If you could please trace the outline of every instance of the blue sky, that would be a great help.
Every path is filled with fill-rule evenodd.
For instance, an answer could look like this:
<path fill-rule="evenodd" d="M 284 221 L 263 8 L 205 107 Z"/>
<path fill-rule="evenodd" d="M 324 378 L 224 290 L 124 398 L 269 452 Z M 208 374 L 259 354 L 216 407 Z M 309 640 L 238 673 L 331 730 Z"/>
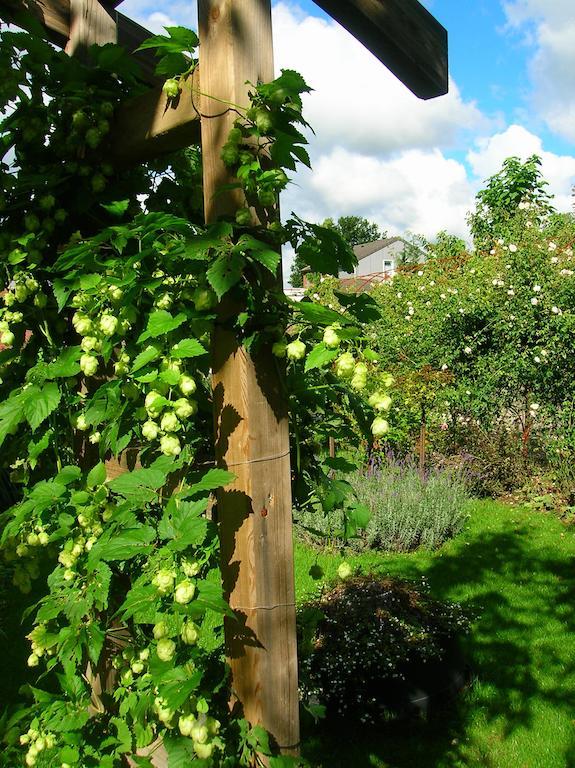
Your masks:
<path fill-rule="evenodd" d="M 525 158 L 536 152 L 543 158 L 543 169 L 559 210 L 571 209 L 571 187 L 575 182 L 575 9 L 573 0 L 425 0 L 424 4 L 449 31 L 450 94 L 427 102 L 418 101 L 375 58 L 309 0 L 278 0 L 273 6 L 275 66 L 298 69 L 315 90 L 304 103 L 306 115 L 316 131 L 309 141 L 314 171 L 300 171 L 281 202 L 284 213 L 295 209 L 302 217 L 319 222 L 328 216 L 359 214 L 377 222 L 391 235 L 415 232 L 431 238 L 442 229 L 466 236 L 466 217 L 484 180 L 499 169 L 504 159 L 513 154 Z M 195 25 L 195 7 L 191 0 L 175 0 L 169 4 L 153 0 L 125 0 L 119 9 L 156 31 L 171 23 Z"/>

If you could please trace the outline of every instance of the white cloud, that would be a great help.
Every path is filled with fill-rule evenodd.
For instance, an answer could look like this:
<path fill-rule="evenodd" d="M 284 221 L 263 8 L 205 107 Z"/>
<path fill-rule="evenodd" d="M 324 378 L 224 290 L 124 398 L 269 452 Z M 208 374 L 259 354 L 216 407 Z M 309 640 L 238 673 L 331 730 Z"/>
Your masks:
<path fill-rule="evenodd" d="M 473 102 L 464 102 L 455 83 L 451 82 L 449 95 L 428 101 L 420 101 L 350 34 L 336 23 L 305 15 L 282 2 L 273 7 L 275 68 L 293 68 L 298 70 L 315 91 L 305 99 L 305 113 L 317 135 L 316 142 L 323 147 L 341 145 L 366 153 L 384 153 L 405 148 L 427 148 L 452 145 L 462 130 L 486 129 L 487 121 Z"/>
<path fill-rule="evenodd" d="M 529 64 L 529 72 L 533 88 L 531 96 L 532 104 L 551 130 L 569 140 L 575 141 L 575 17 L 572 0 L 513 0 L 504 4 L 509 28 L 523 33 L 529 43 L 535 45 L 535 53 Z"/>
<path fill-rule="evenodd" d="M 447 158 L 438 150 L 408 150 L 390 158 L 378 158 L 337 147 L 317 159 L 312 176 L 304 181 L 304 193 L 301 189 L 293 190 L 286 196 L 286 202 L 293 202 L 302 216 L 320 220 L 328 216 L 336 217 L 353 213 L 375 221 L 390 234 L 402 234 L 410 230 L 433 238 L 441 228 L 457 234 L 466 235 L 465 216 L 473 200 L 473 193 L 463 164 Z M 288 211 L 290 206 L 286 205 L 283 210 Z"/>
<path fill-rule="evenodd" d="M 160 10 L 161 4 L 156 0 L 124 0 L 119 8 L 120 12 L 134 20 L 154 33 L 163 33 L 164 27 L 181 25 L 197 29 L 197 3 L 192 0 L 176 0 L 170 3 L 167 9 L 169 13 Z"/>

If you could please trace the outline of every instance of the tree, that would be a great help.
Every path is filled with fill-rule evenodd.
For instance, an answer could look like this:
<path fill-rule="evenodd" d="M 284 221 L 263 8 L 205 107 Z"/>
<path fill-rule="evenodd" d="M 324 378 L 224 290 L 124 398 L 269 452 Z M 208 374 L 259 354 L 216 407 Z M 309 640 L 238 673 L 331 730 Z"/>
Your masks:
<path fill-rule="evenodd" d="M 541 225 L 554 210 L 550 202 L 551 195 L 545 189 L 548 183 L 543 179 L 540 169 L 542 159 L 534 154 L 523 163 L 516 157 L 509 157 L 504 161 L 502 169 L 487 180 L 486 187 L 476 195 L 476 210 L 467 216 L 476 249 L 481 250 L 490 250 L 498 239 L 515 239 L 524 231 L 526 221 L 530 222 L 528 226 Z"/>
<path fill-rule="evenodd" d="M 447 231 L 443 230 L 436 235 L 435 242 L 429 244 L 427 251 L 427 258 L 442 259 L 455 257 L 465 253 L 467 249 L 464 240 L 455 235 L 451 235 Z"/>
<path fill-rule="evenodd" d="M 340 216 L 336 222 L 331 218 L 325 219 L 321 226 L 335 231 L 352 247 L 364 243 L 387 237 L 387 233 L 381 230 L 376 222 L 371 222 L 364 217 L 353 215 L 348 216 Z M 303 285 L 303 271 L 308 265 L 303 261 L 301 256 L 296 256 L 291 268 L 290 279 L 291 286 L 300 287 Z"/>

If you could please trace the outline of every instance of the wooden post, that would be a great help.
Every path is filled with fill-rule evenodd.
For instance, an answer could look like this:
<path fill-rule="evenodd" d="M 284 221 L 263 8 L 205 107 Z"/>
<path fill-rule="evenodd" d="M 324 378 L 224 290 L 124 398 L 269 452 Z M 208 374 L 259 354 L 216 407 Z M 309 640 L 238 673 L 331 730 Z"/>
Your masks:
<path fill-rule="evenodd" d="M 298 754 L 299 728 L 291 502 L 291 485 L 287 407 L 276 359 L 266 349 L 254 358 L 247 353 L 233 333 L 221 327 L 216 330 L 212 358 L 217 463 L 233 471 L 238 479 L 218 496 L 218 515 L 222 553 L 222 577 L 226 594 L 238 620 L 226 620 L 226 650 L 232 672 L 233 704 L 240 707 L 248 720 L 269 730 L 284 754 Z M 203 92 L 213 98 L 203 97 L 201 126 L 204 172 L 204 196 L 207 222 L 235 211 L 242 198 L 236 193 L 215 194 L 219 188 L 230 181 L 230 174 L 220 159 L 220 150 L 236 115 L 225 103 L 248 106 L 246 80 L 254 84 L 274 79 L 270 0 L 199 0 L 200 59 Z"/>

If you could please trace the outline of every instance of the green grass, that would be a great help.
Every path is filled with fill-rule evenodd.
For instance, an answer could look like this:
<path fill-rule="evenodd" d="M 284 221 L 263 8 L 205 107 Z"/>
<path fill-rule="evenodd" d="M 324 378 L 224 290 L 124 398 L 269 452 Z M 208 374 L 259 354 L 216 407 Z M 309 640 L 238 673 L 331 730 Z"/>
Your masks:
<path fill-rule="evenodd" d="M 382 725 L 379 729 L 366 730 L 304 726 L 304 754 L 315 768 L 572 768 L 575 764 L 575 528 L 565 528 L 554 516 L 519 508 L 511 508 L 488 500 L 470 504 L 470 518 L 463 532 L 438 551 L 396 555 L 368 553 L 346 557 L 349 562 L 365 571 L 427 580 L 434 597 L 461 602 L 475 617 L 470 635 L 465 644 L 475 681 L 454 706 L 447 703 L 426 721 Z M 334 577 L 341 558 L 338 554 L 318 552 L 298 544 L 296 551 L 296 590 L 300 601 L 313 591 L 317 583 L 307 574 L 311 565 L 318 563 L 328 578 Z"/>

